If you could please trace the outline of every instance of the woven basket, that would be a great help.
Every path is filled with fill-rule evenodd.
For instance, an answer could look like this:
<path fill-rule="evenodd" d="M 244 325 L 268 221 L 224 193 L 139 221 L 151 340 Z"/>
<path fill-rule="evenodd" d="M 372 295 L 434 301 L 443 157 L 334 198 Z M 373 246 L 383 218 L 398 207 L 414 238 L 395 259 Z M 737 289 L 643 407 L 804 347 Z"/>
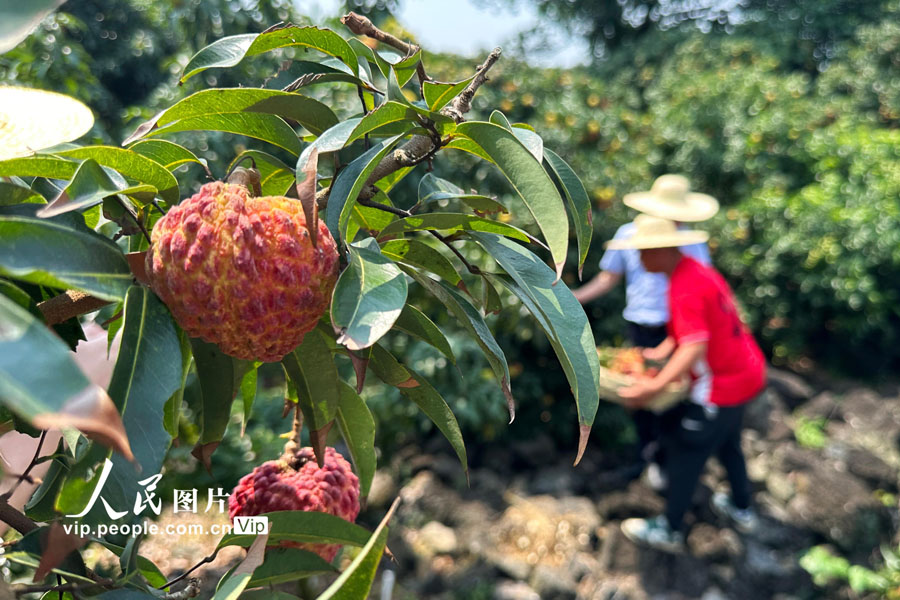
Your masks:
<path fill-rule="evenodd" d="M 618 389 L 632 385 L 639 379 L 632 375 L 615 372 L 601 365 L 599 386 L 601 399 L 624 405 L 630 401 L 618 395 Z M 690 384 L 686 381 L 671 383 L 659 394 L 648 403 L 644 408 L 655 412 L 664 412 L 688 396 Z M 602 347 L 597 349 L 603 351 Z"/>

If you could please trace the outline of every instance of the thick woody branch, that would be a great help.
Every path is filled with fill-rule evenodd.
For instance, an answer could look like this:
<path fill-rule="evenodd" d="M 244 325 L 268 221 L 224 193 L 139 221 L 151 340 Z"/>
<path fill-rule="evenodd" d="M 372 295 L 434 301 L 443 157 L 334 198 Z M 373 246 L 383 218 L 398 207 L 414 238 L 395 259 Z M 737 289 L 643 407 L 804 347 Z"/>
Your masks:
<path fill-rule="evenodd" d="M 73 317 L 95 311 L 110 303 L 109 301 L 96 298 L 81 291 L 69 290 L 61 294 L 40 303 L 36 306 L 43 314 L 47 324 L 52 326 L 64 322 Z"/>
<path fill-rule="evenodd" d="M 378 28 L 366 17 L 353 12 L 350 12 L 341 18 L 341 22 L 356 35 L 364 35 L 373 39 L 391 46 L 403 52 L 406 57 L 411 56 L 419 50 L 419 46 L 404 41 Z M 420 85 L 426 81 L 430 81 L 430 79 L 425 73 L 423 64 L 420 60 L 417 66 L 417 75 Z"/>
<path fill-rule="evenodd" d="M 15 530 L 24 535 L 32 531 L 38 527 L 36 523 L 24 514 L 8 504 L 6 500 L 0 500 L 0 520 L 14 528 Z"/>

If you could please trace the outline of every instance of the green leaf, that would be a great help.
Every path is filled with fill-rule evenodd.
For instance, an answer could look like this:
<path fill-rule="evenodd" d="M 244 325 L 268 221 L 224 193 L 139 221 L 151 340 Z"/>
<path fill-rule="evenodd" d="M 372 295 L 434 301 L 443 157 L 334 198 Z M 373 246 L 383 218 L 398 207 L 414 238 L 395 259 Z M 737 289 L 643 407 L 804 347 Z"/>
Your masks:
<path fill-rule="evenodd" d="M 319 134 L 338 123 L 337 117 L 328 106 L 318 101 L 300 94 L 259 88 L 217 88 L 200 91 L 187 97 L 140 125 L 137 129 L 124 143 L 128 143 L 149 134 L 157 128 L 164 128 L 181 120 L 190 119 L 210 118 L 217 115 L 246 113 L 273 115 L 298 122 L 314 134 Z"/>
<path fill-rule="evenodd" d="M 193 163 L 204 165 L 205 163 L 199 159 L 196 155 L 186 148 L 175 143 L 165 140 L 142 140 L 130 146 L 128 149 L 152 160 L 160 164 L 167 170 L 171 172 L 184 164 Z"/>
<path fill-rule="evenodd" d="M 274 545 L 284 541 L 302 543 L 321 544 L 335 543 L 344 545 L 363 546 L 369 538 L 369 531 L 334 515 L 312 511 L 280 511 L 260 515 L 267 517 L 270 523 L 269 544 Z M 248 546 L 254 541 L 255 535 L 230 533 L 224 536 L 218 544 L 219 548 L 230 545 Z"/>
<path fill-rule="evenodd" d="M 242 562 L 229 574 L 222 577 L 212 600 L 236 600 L 247 586 L 254 572 L 264 561 L 268 535 L 264 534 L 256 537 Z"/>
<path fill-rule="evenodd" d="M 412 277 L 432 295 L 444 304 L 479 345 L 487 358 L 505 396 L 510 414 L 510 423 L 514 419 L 515 407 L 510 385 L 510 379 L 508 365 L 504 354 L 478 310 L 463 296 L 452 287 L 443 282 L 437 281 L 412 269 L 406 268 L 403 270 Z"/>
<path fill-rule="evenodd" d="M 549 248 L 556 268 L 557 281 L 561 275 L 565 261 L 568 245 L 568 222 L 563 202 L 553 182 L 542 166 L 522 143 L 509 131 L 500 126 L 490 123 L 473 121 L 460 124 L 457 128 L 457 132 L 473 140 L 487 153 L 510 182 L 517 193 L 523 200 L 542 232 Z"/>
<path fill-rule="evenodd" d="M 163 423 L 166 430 L 173 439 L 178 437 L 179 429 L 179 424 L 185 389 L 193 358 L 189 337 L 179 328 L 177 331 L 181 353 L 181 383 L 179 387 L 166 402 L 163 413 Z M 121 323 L 121 318 L 115 322 Z"/>
<path fill-rule="evenodd" d="M 180 200 L 177 180 L 165 167 L 157 162 L 130 149 L 107 146 L 89 146 L 59 152 L 55 154 L 68 158 L 83 159 L 92 159 L 101 165 L 111 168 L 125 176 L 141 183 L 150 185 L 156 188 L 163 199 L 170 204 L 177 204 Z"/>
<path fill-rule="evenodd" d="M 511 125 L 507 118 L 502 112 L 495 110 L 490 116 L 490 122 L 506 129 L 522 142 L 523 144 L 539 162 L 543 160 L 543 139 L 532 129 L 522 128 Z"/>
<path fill-rule="evenodd" d="M 191 338 L 190 342 L 202 395 L 202 403 L 198 420 L 200 427 L 200 435 L 194 451 L 195 456 L 209 467 L 209 457 L 223 438 L 229 420 L 231 406 L 237 394 L 240 376 L 236 375 L 236 360 L 223 353 L 216 345 L 197 338 Z"/>
<path fill-rule="evenodd" d="M 445 149 L 455 149 L 467 152 L 491 163 L 495 162 L 493 158 L 480 146 L 472 140 L 464 137 L 456 137 L 442 147 Z"/>
<path fill-rule="evenodd" d="M 290 594 L 270 588 L 264 589 L 257 589 L 246 591 L 239 596 L 239 600 L 301 600 L 298 596 Z M 269 548 L 268 552 L 272 552 L 274 550 Z"/>
<path fill-rule="evenodd" d="M 373 348 L 369 366 L 382 381 L 399 389 L 400 393 L 415 403 L 436 426 L 450 443 L 457 455 L 466 473 L 468 472 L 466 449 L 458 423 L 455 416 L 438 391 L 424 378 L 399 362 L 392 354 L 377 343 Z"/>
<path fill-rule="evenodd" d="M 300 345 L 282 359 L 282 363 L 288 376 L 295 386 L 306 423 L 311 431 L 318 431 L 326 427 L 334 420 L 338 406 L 340 393 L 339 384 L 340 378 L 329 346 L 323 333 L 318 328 L 306 333 Z"/>
<path fill-rule="evenodd" d="M 396 216 L 387 211 L 365 206 L 355 203 L 352 212 L 350 222 L 348 225 L 347 239 L 352 242 L 355 238 L 359 230 L 362 229 L 373 235 L 379 232 L 391 222 L 396 219 Z M 379 189 L 370 201 L 387 206 L 392 207 L 393 205 L 389 197 Z"/>
<path fill-rule="evenodd" d="M 0 181 L 0 206 L 6 206 L 27 203 L 35 203 L 42 204 L 46 201 L 36 192 L 27 187 Z"/>
<path fill-rule="evenodd" d="M 416 73 L 417 66 L 421 61 L 422 54 L 421 50 L 418 50 L 411 55 L 391 64 L 394 72 L 395 72 L 399 85 L 403 87 Z"/>
<path fill-rule="evenodd" d="M 332 573 L 337 570 L 330 564 L 317 555 L 311 552 L 294 548 L 271 548 L 266 551 L 265 561 L 253 573 L 247 587 L 270 586 L 305 578 L 315 575 Z"/>
<path fill-rule="evenodd" d="M 369 91 L 377 91 L 368 80 L 359 77 L 347 66 L 335 59 L 329 59 L 323 62 L 301 61 L 295 60 L 291 65 L 289 73 L 293 76 L 297 76 L 296 84 L 300 87 L 331 82 L 346 82 L 360 86 Z"/>
<path fill-rule="evenodd" d="M 137 555 L 137 565 L 138 569 L 149 585 L 157 588 L 166 583 L 167 579 L 153 562 L 143 556 Z M 121 557 L 125 549 L 124 547 L 111 543 L 101 538 L 91 540 L 102 545 L 116 555 Z"/>
<path fill-rule="evenodd" d="M 25 39 L 44 18 L 66 0 L 33 0 L 27 3 L 4 3 L 2 11 L 3 18 L 0 22 L 0 55 L 12 49 Z"/>
<path fill-rule="evenodd" d="M 591 203 L 583 184 L 575 172 L 560 156 L 550 149 L 543 149 L 544 159 L 562 188 L 570 209 L 577 239 L 579 258 L 578 264 L 579 278 L 581 278 L 582 270 L 589 248 L 593 232 Z"/>
<path fill-rule="evenodd" d="M 419 240 L 413 239 L 400 239 L 389 241 L 382 245 L 381 252 L 393 260 L 424 269 L 437 275 L 457 287 L 463 287 L 464 285 L 459 274 L 449 259 L 434 248 Z"/>
<path fill-rule="evenodd" d="M 387 101 L 370 113 L 363 117 L 350 134 L 345 143 L 349 143 L 364 136 L 364 135 L 389 123 L 393 123 L 406 121 L 410 122 L 410 127 L 418 124 L 417 117 L 418 113 L 405 104 L 394 101 Z"/>
<path fill-rule="evenodd" d="M 516 285 L 505 284 L 523 303 L 532 313 L 549 338 L 566 375 L 576 400 L 580 425 L 589 428 L 593 423 L 599 402 L 599 361 L 595 342 L 590 325 L 581 305 L 565 285 L 555 283 L 554 273 L 536 256 L 523 247 L 497 236 L 478 234 L 471 235 L 494 258 L 515 281 Z"/>
<path fill-rule="evenodd" d="M 426 315 L 413 305 L 407 303 L 393 327 L 432 346 L 441 352 L 452 364 L 456 365 L 456 360 L 449 342 L 441 331 Z"/>
<path fill-rule="evenodd" d="M 423 89 L 424 99 L 430 110 L 437 111 L 441 109 L 463 91 L 468 84 L 474 79 L 474 74 L 472 77 L 456 83 L 424 82 Z"/>
<path fill-rule="evenodd" d="M 163 425 L 163 413 L 166 402 L 179 387 L 182 379 L 180 343 L 171 315 L 161 301 L 146 287 L 132 286 L 127 293 L 124 306 L 124 322 L 120 349 L 109 387 L 109 394 L 122 414 L 122 418 L 135 459 L 134 465 L 119 454 L 113 454 L 111 458 L 113 465 L 101 495 L 114 510 L 127 511 L 131 515 L 137 497 L 141 497 L 146 488 L 138 482 L 160 473 L 171 439 Z M 102 522 L 109 517 L 98 501 L 82 521 L 94 523 Z M 86 507 L 82 505 L 68 510 L 72 513 L 79 513 Z"/>
<path fill-rule="evenodd" d="M 190 59 L 183 72 L 180 83 L 208 68 L 223 67 L 231 67 L 240 63 L 243 58 L 253 56 L 279 48 L 298 46 L 309 47 L 339 59 L 352 69 L 356 69 L 357 61 L 355 53 L 343 38 L 331 30 L 314 27 L 288 27 L 261 34 L 245 34 L 227 37 L 216 41 L 201 50 Z"/>
<path fill-rule="evenodd" d="M 407 298 L 407 283 L 405 277 L 394 262 L 382 254 L 374 237 L 349 245 L 350 263 L 340 276 L 334 290 L 331 311 L 331 318 L 335 330 L 341 332 L 337 342 L 352 350 L 359 350 L 370 346 L 390 330 L 404 306 Z"/>
<path fill-rule="evenodd" d="M 153 136 L 179 132 L 200 130 L 207 131 L 221 131 L 245 136 L 263 141 L 284 149 L 295 155 L 299 155 L 301 150 L 300 141 L 293 129 L 280 117 L 273 115 L 242 112 L 195 116 L 179 120 L 160 128 L 153 130 L 146 135 Z"/>
<path fill-rule="evenodd" d="M 54 179 L 68 180 L 73 176 L 78 166 L 78 162 L 58 158 L 46 155 L 34 155 L 32 156 L 0 161 L 0 176 L 43 177 Z"/>
<path fill-rule="evenodd" d="M 255 362 L 251 368 L 246 373 L 241 380 L 240 387 L 240 395 L 242 403 L 242 408 L 241 435 L 243 438 L 247 423 L 250 417 L 253 405 L 257 397 L 258 379 L 258 367 L 263 363 L 259 362 Z"/>
<path fill-rule="evenodd" d="M 487 276 L 482 278 L 483 290 L 482 299 L 483 309 L 486 314 L 498 314 L 502 309 L 502 302 L 498 292 Z"/>
<path fill-rule="evenodd" d="M 337 420 L 341 434 L 345 441 L 349 450 L 359 478 L 360 492 L 363 497 L 368 495 L 375 472 L 377 461 L 375 449 L 375 422 L 366 404 L 351 386 L 341 381 Z"/>
<path fill-rule="evenodd" d="M 231 172 L 238 164 L 248 165 L 248 159 L 252 158 L 260 174 L 260 183 L 263 196 L 283 196 L 289 191 L 295 180 L 294 170 L 276 157 L 270 154 L 256 150 L 247 150 L 238 155 L 228 167 L 227 172 Z"/>
<path fill-rule="evenodd" d="M 316 600 L 366 600 L 384 551 L 388 533 L 387 524 L 395 511 L 400 499 L 397 499 L 360 552 L 340 576 L 319 596 Z"/>
<path fill-rule="evenodd" d="M 106 300 L 122 300 L 132 281 L 132 275 L 123 253 L 113 242 L 83 226 L 76 228 L 67 224 L 75 222 L 67 218 L 39 219 L 33 213 L 42 205 L 24 205 L 20 207 L 10 207 L 0 213 L 0 274 L 37 284 L 65 289 L 74 288 Z"/>
<path fill-rule="evenodd" d="M 440 213 L 435 212 L 401 218 L 393 222 L 383 229 L 379 235 L 379 239 L 416 231 L 436 230 L 453 232 L 460 231 L 475 231 L 495 233 L 524 241 L 532 241 L 527 233 L 516 227 L 507 224 L 473 215 L 458 213 Z"/>
<path fill-rule="evenodd" d="M 507 208 L 493 198 L 483 195 L 466 193 L 463 189 L 444 179 L 435 176 L 431 173 L 427 173 L 420 181 L 418 188 L 418 196 L 417 207 L 430 202 L 440 202 L 446 200 L 459 199 L 482 216 L 491 213 L 508 213 Z"/>
<path fill-rule="evenodd" d="M 71 181 L 63 191 L 61 195 L 49 204 L 40 208 L 36 214 L 42 218 L 47 218 L 72 211 L 76 211 L 99 204 L 107 197 L 119 194 L 141 194 L 151 198 L 156 195 L 157 189 L 151 185 L 124 186 L 117 184 L 104 169 L 94 159 L 87 159 L 81 163 Z"/>
<path fill-rule="evenodd" d="M 326 210 L 326 223 L 335 240 L 343 240 L 345 244 L 349 242 L 345 238 L 352 209 L 369 176 L 384 156 L 392 150 L 405 134 L 401 134 L 382 141 L 354 160 L 340 172 L 332 185 Z"/>

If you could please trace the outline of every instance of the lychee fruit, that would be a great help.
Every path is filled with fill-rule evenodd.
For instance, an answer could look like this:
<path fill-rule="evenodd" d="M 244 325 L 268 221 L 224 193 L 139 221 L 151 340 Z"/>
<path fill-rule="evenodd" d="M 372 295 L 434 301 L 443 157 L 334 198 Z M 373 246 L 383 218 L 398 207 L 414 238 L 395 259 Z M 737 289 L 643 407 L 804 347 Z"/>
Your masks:
<path fill-rule="evenodd" d="M 245 186 L 218 182 L 204 184 L 195 195 L 169 210 L 153 227 L 151 247 L 146 259 L 146 269 L 152 288 L 169 308 L 175 319 L 187 334 L 216 344 L 227 354 L 245 360 L 279 361 L 299 344 L 327 309 L 337 277 L 337 247 L 325 224 L 319 220 L 316 247 L 312 245 L 303 208 L 299 200 L 276 196 L 252 197 Z"/>
<path fill-rule="evenodd" d="M 319 469 L 312 447 L 303 447 L 291 457 L 263 463 L 241 479 L 229 498 L 229 517 L 233 521 L 236 516 L 252 516 L 275 511 L 316 511 L 334 515 L 353 523 L 360 511 L 358 478 L 352 471 L 350 465 L 333 447 L 326 447 L 324 465 Z M 281 546 L 298 548 L 316 553 L 326 561 L 331 562 L 340 548 L 340 544 L 315 544 L 281 541 Z"/>

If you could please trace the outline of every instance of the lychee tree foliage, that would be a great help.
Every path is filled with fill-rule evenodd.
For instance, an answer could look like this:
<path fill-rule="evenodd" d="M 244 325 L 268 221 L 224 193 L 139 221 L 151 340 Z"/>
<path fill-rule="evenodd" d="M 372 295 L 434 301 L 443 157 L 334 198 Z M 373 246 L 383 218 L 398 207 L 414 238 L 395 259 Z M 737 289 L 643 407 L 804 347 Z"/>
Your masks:
<path fill-rule="evenodd" d="M 101 501 L 79 518 L 96 492 L 117 511 L 138 504 L 178 436 L 186 381 L 195 373 L 203 393 L 194 424 L 201 433 L 193 454 L 210 468 L 236 400 L 246 420 L 253 412 L 257 373 L 262 361 L 281 362 L 288 381 L 285 416 L 293 413 L 293 435 L 283 455 L 244 478 L 231 499 L 232 516 L 275 508 L 268 536 L 226 535 L 219 544 L 249 547 L 246 558 L 220 581 L 215 598 L 235 598 L 248 589 L 336 572 L 340 561 L 314 549 L 343 545 L 351 559 L 319 598 L 365 598 L 384 550 L 390 513 L 373 532 L 346 521 L 359 510 L 341 494 L 350 481 L 364 500 L 376 469 L 375 423 L 360 393 L 372 379 L 396 388 L 434 422 L 466 468 L 466 450 L 454 413 L 430 383 L 388 351 L 384 336 L 409 336 L 427 343 L 455 362 L 448 339 L 427 314 L 407 302 L 409 288 L 419 285 L 480 345 L 515 416 L 508 364 L 484 317 L 501 308 L 500 295 L 515 297 L 546 334 L 566 374 L 578 409 L 579 453 L 583 453 L 598 404 L 598 360 L 586 315 L 560 278 L 572 232 L 581 268 L 591 237 L 589 199 L 575 172 L 526 124 L 511 124 L 500 111 L 490 112 L 488 121 L 467 120 L 470 104 L 500 53 L 496 49 L 466 80 L 444 83 L 429 78 L 420 49 L 375 28 L 352 12 L 341 20 L 357 38 L 326 29 L 281 24 L 261 33 L 222 38 L 197 53 L 183 70 L 182 83 L 209 69 L 226 69 L 263 53 L 290 47 L 307 50 L 292 66 L 304 73 L 285 89 L 252 88 L 204 89 L 183 99 L 140 126 L 120 147 L 70 145 L 0 162 L 0 396 L 9 426 L 36 435 L 50 427 L 65 431 L 41 485 L 21 513 L 0 497 L 0 517 L 22 535 L 4 554 L 11 563 L 36 569 L 34 584 L 18 592 L 48 591 L 110 597 L 180 597 L 183 581 L 171 581 L 140 553 L 140 537 L 75 538 L 61 526 L 74 521 L 94 525 L 110 521 Z M 105 390 L 91 383 L 71 359 L 73 318 L 88 314 L 122 340 L 111 383 Z M 472 181 L 449 181 L 417 168 L 455 151 L 472 154 L 505 176 L 518 201 L 505 207 L 492 196 L 505 190 L 473 189 Z M 174 133 L 202 130 L 242 134 L 253 142 L 227 164 L 209 165 L 170 139 Z M 98 543 L 121 556 L 121 572 L 109 579 L 87 569 L 76 549 Z M 193 196 L 180 186 L 177 168 L 188 163 L 227 175 L 227 182 L 209 181 Z M 313 98 L 321 86 L 335 86 L 359 97 L 355 112 Z M 329 473 L 330 444 L 344 443 L 355 473 Z M 301 492 L 337 507 L 329 515 L 299 500 Z M 323 467 L 319 487 L 310 488 L 311 459 Z M 252 495 L 280 485 L 271 502 Z"/>

